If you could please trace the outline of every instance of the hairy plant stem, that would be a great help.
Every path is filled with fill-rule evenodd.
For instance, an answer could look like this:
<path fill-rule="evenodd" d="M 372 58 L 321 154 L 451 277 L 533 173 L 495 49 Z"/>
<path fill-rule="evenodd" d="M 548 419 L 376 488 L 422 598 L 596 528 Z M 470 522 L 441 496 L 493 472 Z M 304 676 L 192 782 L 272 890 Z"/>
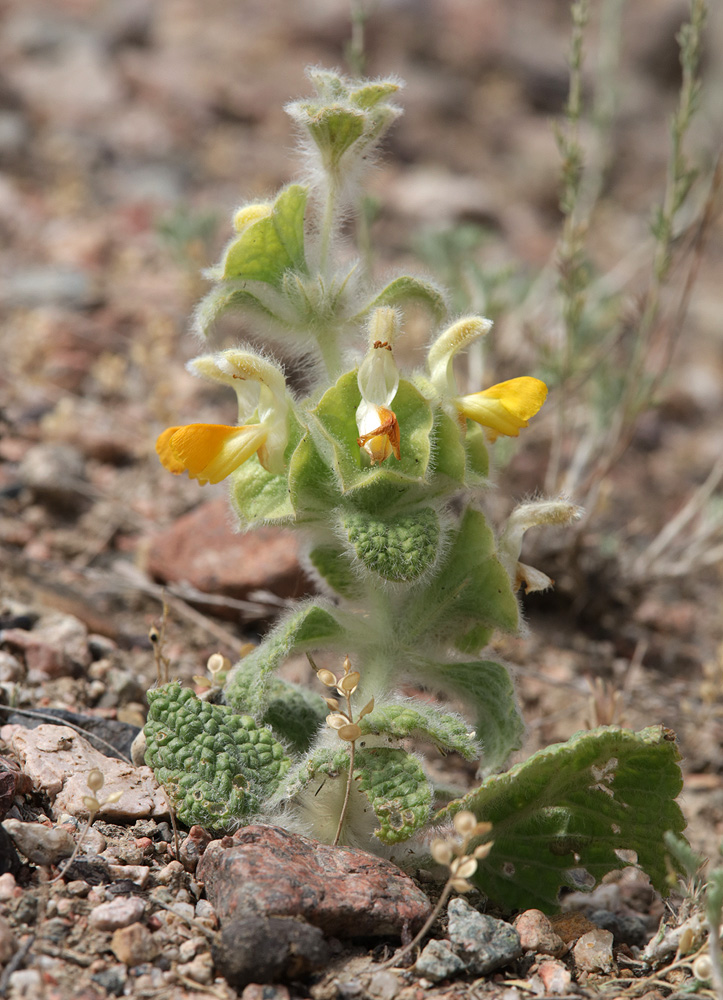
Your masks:
<path fill-rule="evenodd" d="M 337 846 L 339 842 L 350 799 L 353 779 L 355 755 L 355 740 L 350 741 L 348 773 L 344 800 L 340 814 L 338 825 L 332 846 Z M 347 711 L 347 715 L 351 722 L 352 720 L 351 694 L 346 694 Z"/>

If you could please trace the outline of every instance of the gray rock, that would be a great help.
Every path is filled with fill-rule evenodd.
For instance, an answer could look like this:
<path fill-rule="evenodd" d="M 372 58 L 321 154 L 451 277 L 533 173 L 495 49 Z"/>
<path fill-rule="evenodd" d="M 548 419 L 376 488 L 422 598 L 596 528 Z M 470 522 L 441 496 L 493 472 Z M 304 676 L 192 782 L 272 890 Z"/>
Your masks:
<path fill-rule="evenodd" d="M 469 972 L 476 975 L 484 975 L 508 964 L 522 954 L 520 938 L 516 930 L 508 923 L 480 913 L 473 908 L 463 898 L 455 898 L 448 904 L 448 932 L 453 949 L 464 962 Z"/>
<path fill-rule="evenodd" d="M 216 969 L 233 987 L 242 987 L 252 983 L 270 983 L 282 980 L 299 980 L 324 967 L 330 959 L 330 949 L 321 930 L 294 917 L 238 916 L 225 924 L 212 949 Z"/>
<path fill-rule="evenodd" d="M 465 963 L 453 950 L 448 941 L 432 939 L 424 948 L 415 965 L 415 971 L 420 975 L 434 982 L 439 982 L 463 974 L 467 971 Z"/>

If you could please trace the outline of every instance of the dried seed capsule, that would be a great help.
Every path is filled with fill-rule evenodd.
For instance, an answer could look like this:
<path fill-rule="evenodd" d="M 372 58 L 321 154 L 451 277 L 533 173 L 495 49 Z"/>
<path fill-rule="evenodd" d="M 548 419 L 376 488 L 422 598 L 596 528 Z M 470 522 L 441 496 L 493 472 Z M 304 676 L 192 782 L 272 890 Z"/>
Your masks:
<path fill-rule="evenodd" d="M 338 735 L 341 739 L 349 742 L 353 742 L 361 736 L 361 728 L 355 723 L 348 723 L 338 729 Z"/>

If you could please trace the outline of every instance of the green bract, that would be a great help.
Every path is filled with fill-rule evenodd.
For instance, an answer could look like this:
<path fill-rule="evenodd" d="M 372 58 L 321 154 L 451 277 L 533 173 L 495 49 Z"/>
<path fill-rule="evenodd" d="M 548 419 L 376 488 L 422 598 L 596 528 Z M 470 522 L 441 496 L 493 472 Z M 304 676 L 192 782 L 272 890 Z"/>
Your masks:
<path fill-rule="evenodd" d="M 655 885 L 662 886 L 665 874 L 662 832 L 683 829 L 675 798 L 681 785 L 675 746 L 659 728 L 636 734 L 616 729 L 595 730 L 539 753 L 505 774 L 497 774 L 523 742 L 524 730 L 508 668 L 484 652 L 494 633 L 519 630 L 518 579 L 546 581 L 544 574 L 518 563 L 522 535 L 531 525 L 567 523 L 579 513 L 567 500 L 535 501 L 517 507 L 498 536 L 480 505 L 489 467 L 487 431 L 517 434 L 540 407 L 547 389 L 529 376 L 460 397 L 455 384 L 454 356 L 492 326 L 474 315 L 448 324 L 444 294 L 425 279 L 400 275 L 375 288 L 346 253 L 339 233 L 346 211 L 357 202 L 360 170 L 399 110 L 388 101 L 398 88 L 396 81 L 352 81 L 328 71 L 311 70 L 316 98 L 292 103 L 287 109 L 303 134 L 309 185 L 290 184 L 271 202 L 242 207 L 235 216 L 236 233 L 210 277 L 215 284 L 197 310 L 196 328 L 209 335 L 216 317 L 229 310 L 305 363 L 294 391 L 279 365 L 247 348 L 205 356 L 201 370 L 238 395 L 241 430 L 214 424 L 172 428 L 158 439 L 158 456 L 171 472 L 230 483 L 231 502 L 243 528 L 275 522 L 300 530 L 306 566 L 318 581 L 320 596 L 290 608 L 257 647 L 229 671 L 218 705 L 170 683 L 149 694 L 147 757 L 182 821 L 222 831 L 257 817 L 276 818 L 322 839 L 382 850 L 419 836 L 431 818 L 435 788 L 412 744 L 476 761 L 485 782 L 435 817 L 441 823 L 463 808 L 492 823 L 493 848 L 473 877 L 479 888 L 503 905 L 554 907 L 560 887 L 574 883 L 577 869 L 596 879 L 622 864 L 619 851 L 633 851 Z M 428 319 L 431 344 L 424 368 L 400 372 L 395 352 L 409 304 Z M 304 664 L 306 653 L 319 674 L 314 689 L 290 683 L 275 672 L 294 656 Z"/>

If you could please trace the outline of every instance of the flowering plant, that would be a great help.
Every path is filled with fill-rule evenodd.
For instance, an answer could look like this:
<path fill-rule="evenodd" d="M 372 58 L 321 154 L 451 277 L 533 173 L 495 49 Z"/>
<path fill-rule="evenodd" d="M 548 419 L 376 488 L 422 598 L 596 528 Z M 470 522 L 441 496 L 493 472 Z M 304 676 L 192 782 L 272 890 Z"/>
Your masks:
<path fill-rule="evenodd" d="M 541 409 L 548 391 L 542 382 L 526 374 L 470 394 L 459 389 L 454 369 L 455 356 L 490 331 L 491 322 L 475 315 L 449 320 L 444 294 L 435 284 L 404 274 L 377 289 L 343 253 L 342 223 L 357 205 L 362 174 L 373 150 L 400 111 L 392 101 L 400 86 L 396 80 L 351 81 L 331 71 L 309 71 L 317 96 L 286 107 L 301 132 L 310 183 L 287 185 L 272 202 L 248 204 L 234 215 L 235 234 L 210 276 L 215 285 L 196 310 L 196 330 L 206 337 L 219 315 L 235 310 L 292 358 L 303 358 L 310 386 L 305 398 L 294 391 L 275 358 L 243 346 L 201 355 L 189 364 L 192 373 L 232 388 L 239 402 L 239 425 L 172 426 L 157 438 L 158 458 L 172 474 L 186 473 L 203 484 L 229 480 L 232 504 L 243 528 L 272 523 L 298 528 L 321 596 L 298 603 L 204 701 L 173 682 L 150 692 L 146 759 L 163 783 L 181 820 L 221 831 L 266 816 L 318 838 L 395 854 L 406 841 L 424 852 L 423 831 L 462 812 L 477 819 L 460 889 L 473 884 L 507 905 L 554 907 L 560 887 L 624 866 L 620 851 L 633 851 L 656 885 L 666 882 L 662 833 L 684 827 L 675 797 L 681 787 L 676 748 L 661 726 L 637 734 L 606 726 L 541 752 L 506 773 L 498 773 L 522 743 L 524 729 L 508 668 L 483 652 L 496 629 L 514 633 L 521 625 L 516 591 L 547 588 L 549 577 L 519 560 L 524 531 L 537 525 L 570 523 L 580 510 L 565 497 L 522 503 L 496 536 L 478 501 L 489 475 L 488 446 L 499 435 L 516 436 Z M 460 800 L 443 805 L 412 740 L 479 762 L 482 784 Z M 431 338 L 424 365 L 417 371 L 401 371 L 395 352 L 404 332 L 405 309 L 411 302 L 427 310 Z M 273 673 L 290 655 L 307 652 L 320 681 L 334 696 L 292 685 Z M 450 709 L 443 699 L 464 705 L 464 715 Z M 440 696 L 433 700 L 408 694 L 410 690 Z M 332 669 L 344 659 L 343 676 Z"/>

